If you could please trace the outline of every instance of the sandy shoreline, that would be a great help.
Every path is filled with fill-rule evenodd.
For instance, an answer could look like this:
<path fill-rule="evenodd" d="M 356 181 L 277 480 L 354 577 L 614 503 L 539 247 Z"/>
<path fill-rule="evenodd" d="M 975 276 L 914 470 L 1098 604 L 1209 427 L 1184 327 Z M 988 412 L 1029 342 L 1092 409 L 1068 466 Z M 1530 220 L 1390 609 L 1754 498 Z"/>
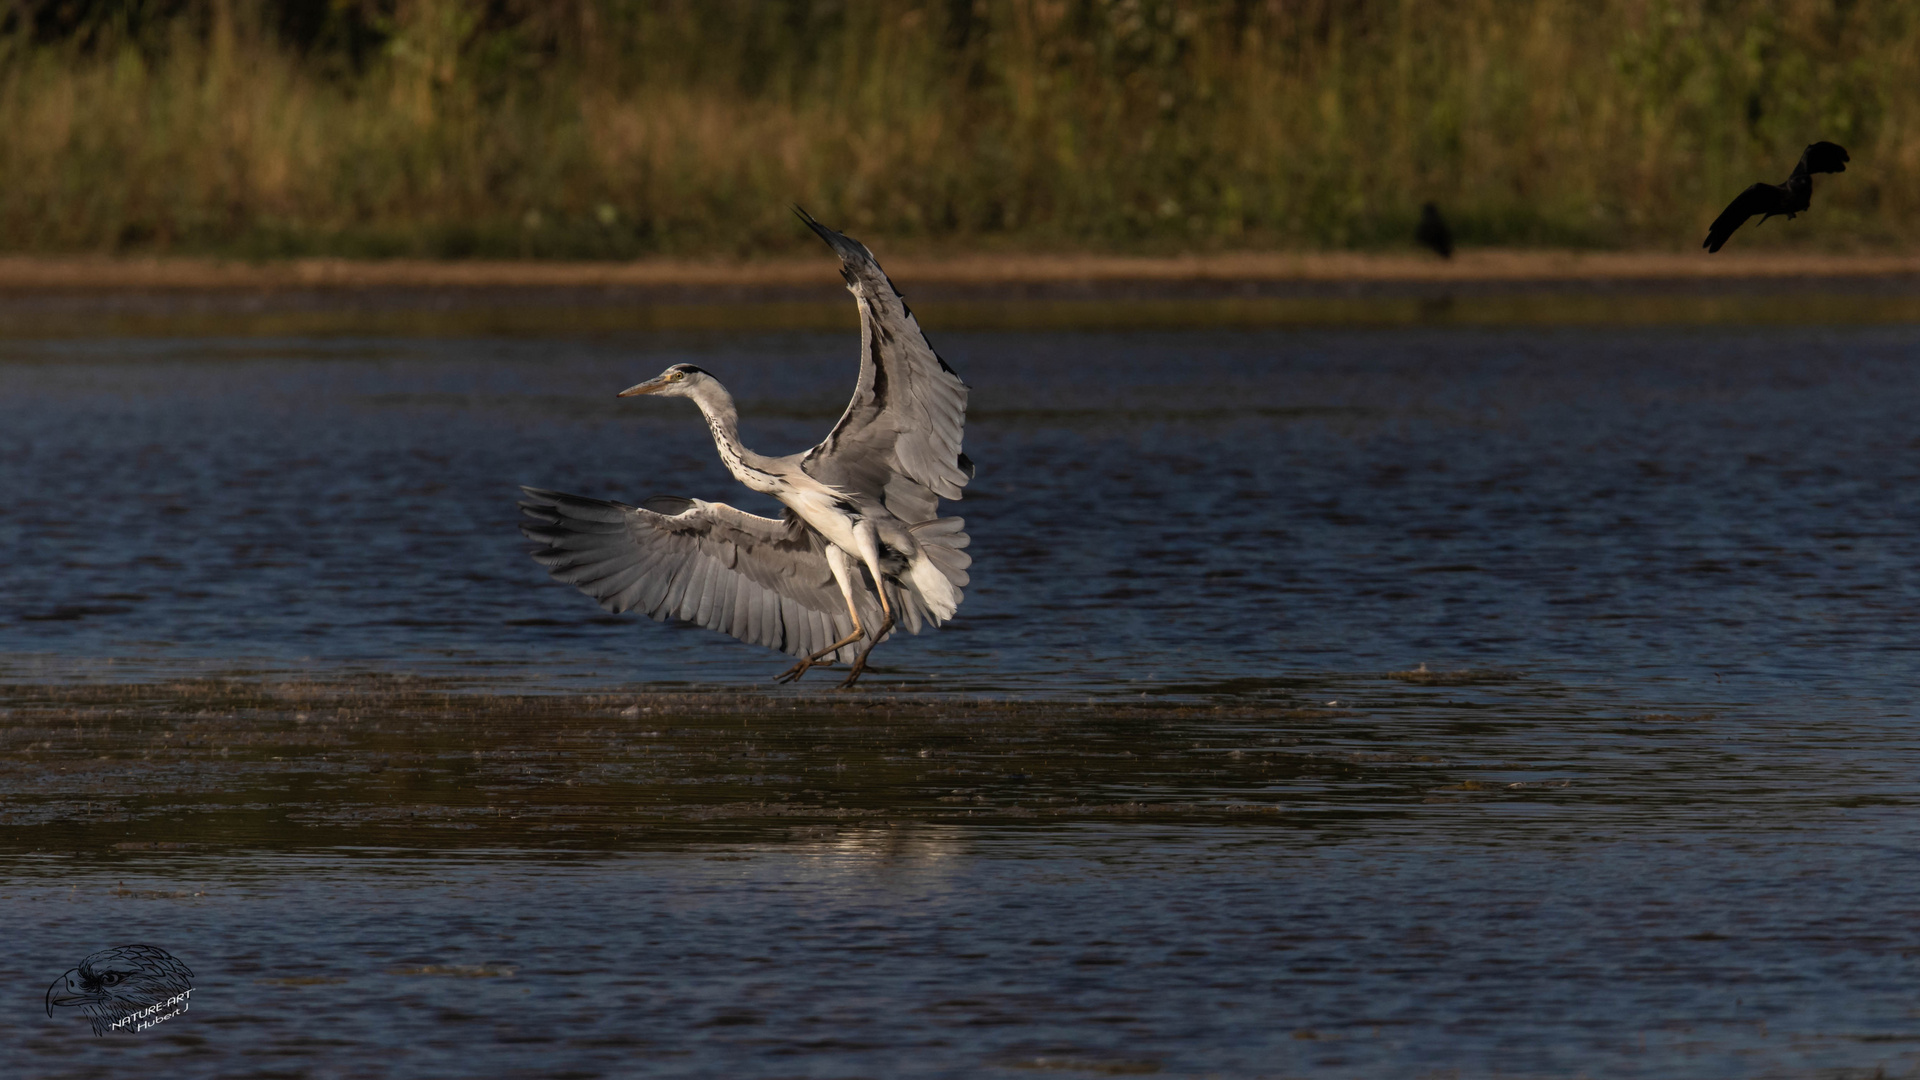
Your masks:
<path fill-rule="evenodd" d="M 1859 279 L 1920 275 L 1920 255 L 1814 255 L 1783 253 L 1595 253 L 1485 250 L 1465 252 L 1447 263 L 1423 254 L 1245 253 L 1169 257 L 971 254 L 949 258 L 893 256 L 885 261 L 896 282 L 972 288 L 1149 283 L 1203 285 L 1209 283 L 1388 284 L 1705 282 L 1797 278 Z M 124 292 L 222 293 L 405 289 L 627 289 L 696 292 L 701 289 L 807 289 L 838 284 L 835 263 L 823 257 L 734 262 L 655 259 L 626 262 L 359 260 L 320 258 L 254 262 L 190 257 L 153 258 L 0 256 L 0 295 L 76 295 Z"/>

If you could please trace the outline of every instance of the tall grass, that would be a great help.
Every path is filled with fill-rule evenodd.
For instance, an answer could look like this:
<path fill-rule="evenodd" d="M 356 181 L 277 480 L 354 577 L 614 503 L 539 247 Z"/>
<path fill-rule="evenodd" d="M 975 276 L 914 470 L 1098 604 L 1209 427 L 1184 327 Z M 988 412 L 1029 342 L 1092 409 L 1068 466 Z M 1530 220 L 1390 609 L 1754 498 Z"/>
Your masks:
<path fill-rule="evenodd" d="M 1742 233 L 1740 245 L 1894 247 L 1920 236 L 1920 5 L 1900 0 L 560 0 L 367 0 L 359 5 L 198 0 L 93 5 L 109 14 L 50 27 L 28 0 L 0 1 L 0 241 L 5 250 L 565 256 L 749 252 L 798 243 L 786 204 L 896 243 L 1029 249 L 1362 248 L 1405 243 L 1423 200 L 1439 201 L 1466 242 L 1532 245 L 1692 247 L 1722 204 L 1751 180 L 1783 178 L 1804 143 L 1828 137 L 1852 150 L 1853 169 L 1822 184 L 1810 220 Z M 328 21 L 290 37 L 289 19 L 315 9 Z"/>

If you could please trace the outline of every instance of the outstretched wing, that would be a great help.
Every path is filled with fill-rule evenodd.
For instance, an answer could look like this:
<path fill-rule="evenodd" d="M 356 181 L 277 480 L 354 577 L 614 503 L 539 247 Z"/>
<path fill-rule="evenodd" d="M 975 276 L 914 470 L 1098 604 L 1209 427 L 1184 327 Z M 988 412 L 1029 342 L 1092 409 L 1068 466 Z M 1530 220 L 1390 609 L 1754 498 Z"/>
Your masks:
<path fill-rule="evenodd" d="M 612 612 L 639 610 L 659 621 L 676 618 L 797 656 L 808 655 L 844 637 L 853 625 L 825 557 L 822 539 L 789 513 L 783 521 L 759 517 L 724 504 L 659 496 L 638 507 L 533 488 L 524 488 L 522 533 L 540 545 L 531 554 L 557 579 L 574 585 Z M 863 620 L 872 600 L 859 590 Z M 849 646 L 839 658 L 851 663 L 856 650 Z"/>
<path fill-rule="evenodd" d="M 862 244 L 816 222 L 801 209 L 795 212 L 841 257 L 843 277 L 856 300 L 862 321 L 861 367 L 853 399 L 829 436 L 805 455 L 801 464 L 806 473 L 829 485 L 882 500 L 892 514 L 910 524 L 935 517 L 938 498 L 959 499 L 974 467 L 961 451 L 968 387 L 932 349 L 912 314 L 869 250 Z"/>
<path fill-rule="evenodd" d="M 1711 253 L 1719 251 L 1730 236 L 1753 215 L 1783 212 L 1787 193 L 1778 185 L 1755 183 L 1738 195 L 1713 222 L 1703 246 Z"/>

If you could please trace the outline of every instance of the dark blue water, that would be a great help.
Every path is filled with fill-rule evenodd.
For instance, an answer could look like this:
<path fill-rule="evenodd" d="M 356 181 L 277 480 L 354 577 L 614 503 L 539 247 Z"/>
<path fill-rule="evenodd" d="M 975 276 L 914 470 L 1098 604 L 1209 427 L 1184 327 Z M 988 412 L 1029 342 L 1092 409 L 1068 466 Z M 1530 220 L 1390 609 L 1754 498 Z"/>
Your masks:
<path fill-rule="evenodd" d="M 1898 694 L 1908 675 L 1920 604 L 1920 457 L 1910 419 L 1920 394 L 1920 341 L 1909 331 L 1583 332 L 945 336 L 941 345 L 975 389 L 966 445 L 981 471 L 963 503 L 979 568 L 957 624 L 879 650 L 883 684 L 1047 693 L 1266 677 L 1294 671 L 1474 666 L 1550 671 L 1563 678 L 1659 687 L 1752 699 Z M 784 666 L 780 657 L 719 636 L 603 614 L 525 558 L 512 504 L 522 482 L 629 501 L 665 492 L 775 509 L 726 477 L 689 403 L 613 399 L 612 392 L 672 362 L 695 359 L 735 389 L 752 446 L 784 453 L 817 441 L 842 406 L 853 365 L 844 335 L 656 341 L 108 341 L 6 346 L 0 377 L 0 536 L 0 667 L 12 679 L 85 665 L 143 675 L 209 664 L 274 669 L 390 668 L 511 675 L 543 683 L 760 682 Z"/>
<path fill-rule="evenodd" d="M 1172 1076 L 1757 1076 L 1908 1075 L 1920 1061 L 1911 858 L 1802 840 L 1785 845 L 1637 844 L 1514 850 L 1438 840 L 1413 847 L 1300 847 L 1297 836 L 1256 827 L 1232 831 L 1051 829 L 1045 836 L 1000 835 L 985 844 L 966 830 L 856 831 L 838 841 L 568 865 L 509 859 L 224 859 L 12 885 L 1 903 L 36 926 L 0 969 L 16 993 L 3 1021 L 13 1075 L 107 1077 L 133 1070 L 204 1076 L 991 1076 L 1153 1074 Z M 53 946 L 102 936 L 158 941 L 196 965 L 190 1014 L 137 1037 L 101 1039 L 38 1015 L 36 993 L 75 960 Z"/>
<path fill-rule="evenodd" d="M 628 501 L 666 492 L 773 510 L 726 477 L 690 404 L 611 397 L 673 361 L 698 362 L 735 390 L 750 446 L 777 454 L 817 441 L 843 405 L 855 364 L 847 334 L 516 339 L 100 340 L 0 344 L 0 731 L 1 1070 L 11 1075 L 401 1076 L 1863 1076 L 1920 1072 L 1914 645 L 1920 617 L 1920 328 L 937 334 L 943 353 L 975 388 L 966 444 L 980 471 L 965 500 L 975 579 L 954 625 L 883 646 L 861 693 L 832 694 L 828 678 L 754 699 L 785 658 L 702 631 L 607 615 L 526 559 L 512 501 L 521 482 Z M 39 1006 L 46 983 L 91 950 L 150 939 L 196 967 L 193 1013 L 140 1036 L 99 1039 Z M 396 698 L 220 701 L 199 676 L 349 695 L 367 678 L 401 675 L 455 692 L 432 709 Z M 560 697 L 555 714 L 463 713 L 458 694 Z"/>

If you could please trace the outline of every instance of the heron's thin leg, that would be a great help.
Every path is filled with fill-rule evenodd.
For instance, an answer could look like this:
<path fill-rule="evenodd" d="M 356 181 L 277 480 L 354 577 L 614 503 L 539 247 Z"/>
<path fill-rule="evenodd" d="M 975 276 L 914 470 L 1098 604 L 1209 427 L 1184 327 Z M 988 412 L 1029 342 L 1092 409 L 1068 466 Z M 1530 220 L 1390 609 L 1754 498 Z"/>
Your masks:
<path fill-rule="evenodd" d="M 884 618 L 872 641 L 861 653 L 854 663 L 848 676 L 840 685 L 841 690 L 853 686 L 864 670 L 869 656 L 878 643 L 888 634 L 895 624 L 895 616 L 888 601 L 884 584 L 884 579 L 876 578 L 877 589 L 883 610 Z"/>
<path fill-rule="evenodd" d="M 840 587 L 852 621 L 852 631 L 844 638 L 803 658 L 776 678 L 777 682 L 796 682 L 820 659 L 837 653 L 839 649 L 856 642 L 864 635 L 853 592 L 853 567 L 845 554 L 838 549 L 830 547 L 827 552 L 829 565 Z"/>
<path fill-rule="evenodd" d="M 888 598 L 886 587 L 887 580 L 880 565 L 878 534 L 871 522 L 862 522 L 854 528 L 854 536 L 861 558 L 870 574 L 880 601 L 884 617 L 870 644 L 861 652 L 845 681 L 840 686 L 841 690 L 853 686 L 863 672 L 871 652 L 895 625 L 895 616 Z"/>

